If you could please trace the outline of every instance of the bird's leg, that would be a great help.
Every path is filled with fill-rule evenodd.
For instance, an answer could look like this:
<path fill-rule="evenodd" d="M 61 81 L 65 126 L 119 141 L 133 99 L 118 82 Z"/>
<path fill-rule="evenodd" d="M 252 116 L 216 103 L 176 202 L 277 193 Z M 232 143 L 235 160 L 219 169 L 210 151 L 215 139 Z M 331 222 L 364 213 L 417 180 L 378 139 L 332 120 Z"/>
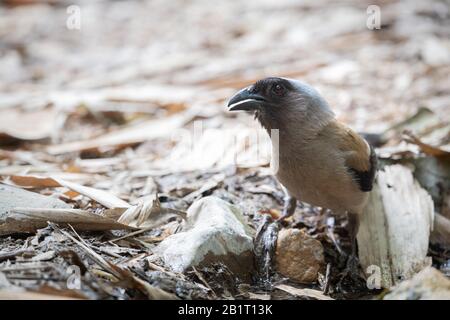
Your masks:
<path fill-rule="evenodd" d="M 351 244 L 351 252 L 349 257 L 347 261 L 347 267 L 351 272 L 356 274 L 356 273 L 358 266 L 357 251 L 356 253 L 357 248 L 357 244 L 356 239 L 359 228 L 359 218 L 358 214 L 350 213 L 348 213 L 348 227 L 350 236 Z"/>
<path fill-rule="evenodd" d="M 284 200 L 284 205 L 282 213 L 282 215 L 278 220 L 278 221 L 282 221 L 291 216 L 295 213 L 296 206 L 297 202 L 297 199 L 295 198 L 288 194 L 290 193 L 286 193 Z"/>
<path fill-rule="evenodd" d="M 342 282 L 345 277 L 349 276 L 353 279 L 358 279 L 358 270 L 359 264 L 357 256 L 357 246 L 356 237 L 358 232 L 359 226 L 359 216 L 360 215 L 348 212 L 348 229 L 350 237 L 351 243 L 351 252 L 347 259 L 346 267 L 343 272 L 341 278 L 340 282 Z"/>

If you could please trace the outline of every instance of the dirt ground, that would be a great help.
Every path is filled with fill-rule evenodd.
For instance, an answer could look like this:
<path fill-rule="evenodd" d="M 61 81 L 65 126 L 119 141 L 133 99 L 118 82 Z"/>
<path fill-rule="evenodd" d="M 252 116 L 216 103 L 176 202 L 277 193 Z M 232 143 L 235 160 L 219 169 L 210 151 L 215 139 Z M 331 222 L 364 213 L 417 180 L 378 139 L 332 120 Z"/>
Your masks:
<path fill-rule="evenodd" d="M 0 236 L 0 287 L 20 292 L 20 288 L 60 297 L 100 299 L 132 299 L 164 296 L 184 298 L 292 299 L 296 297 L 256 281 L 249 285 L 237 282 L 229 270 L 220 265 L 177 274 L 165 269 L 159 260 L 151 260 L 152 250 L 162 239 L 180 230 L 183 212 L 197 199 L 207 195 L 216 195 L 238 206 L 248 218 L 248 224 L 256 231 L 266 212 L 276 217 L 282 209 L 283 192 L 270 171 L 267 139 L 258 124 L 247 114 L 228 114 L 226 107 L 227 99 L 239 89 L 261 78 L 274 75 L 300 79 L 316 87 L 330 104 L 339 119 L 358 131 L 379 134 L 417 113 L 420 108 L 428 108 L 444 122 L 450 121 L 450 6 L 448 1 L 224 1 L 33 1 L 25 6 L 19 1 L 6 1 L 0 7 L 0 171 L 2 182 L 58 199 L 75 208 L 111 218 L 120 215 L 102 201 L 86 196 L 58 180 L 103 190 L 129 204 L 158 200 L 170 212 L 152 221 L 144 231 L 121 239 L 129 230 L 76 231 L 53 223 L 34 232 Z M 331 213 L 315 208 L 299 206 L 295 215 L 286 225 L 304 230 L 322 243 L 330 270 L 326 281 L 305 287 L 321 290 L 326 284 L 328 295 L 338 299 L 378 297 L 380 291 L 370 291 L 361 283 L 337 284 L 337 277 L 346 264 L 339 250 L 349 251 L 345 218 L 334 218 Z M 80 290 L 67 290 L 68 266 L 78 265 L 82 274 Z M 381 9 L 381 30 L 367 28 L 368 6 L 374 4 Z M 450 259 L 449 253 L 437 245 L 429 250 L 438 269 Z M 274 276 L 272 284 L 282 283 L 282 277 Z M 251 148 L 252 138 L 260 142 Z M 81 21 L 74 20 L 79 11 Z"/>

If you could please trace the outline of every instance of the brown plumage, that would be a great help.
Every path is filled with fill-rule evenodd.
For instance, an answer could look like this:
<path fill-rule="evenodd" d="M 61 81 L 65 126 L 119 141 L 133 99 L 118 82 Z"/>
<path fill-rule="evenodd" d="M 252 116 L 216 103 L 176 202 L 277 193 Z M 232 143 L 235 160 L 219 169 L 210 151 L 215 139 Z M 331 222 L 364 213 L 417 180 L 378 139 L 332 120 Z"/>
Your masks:
<path fill-rule="evenodd" d="M 365 141 L 350 129 L 330 118 L 329 122 L 318 128 L 316 132 L 310 132 L 305 142 L 298 138 L 287 138 L 282 134 L 280 129 L 279 153 L 278 160 L 275 158 L 271 159 L 278 168 L 276 175 L 278 179 L 291 196 L 313 205 L 328 208 L 339 214 L 350 212 L 360 215 L 368 197 L 367 192 L 363 191 L 360 182 L 364 172 L 370 172 L 374 166 L 371 162 L 371 149 Z M 374 178 L 370 177 L 370 187 Z M 289 215 L 293 212 L 285 212 L 284 215 Z"/>
<path fill-rule="evenodd" d="M 351 129 L 336 121 L 333 121 L 323 129 L 319 134 L 319 138 L 327 140 L 334 140 L 338 149 L 345 155 L 345 164 L 346 166 L 352 174 L 354 179 L 358 182 L 360 189 L 364 192 L 371 191 L 376 167 L 376 156 L 373 148 L 360 136 Z"/>
<path fill-rule="evenodd" d="M 366 171 L 370 169 L 370 163 L 369 158 L 370 152 L 369 147 L 367 142 L 351 129 L 336 121 L 332 121 L 322 130 L 318 134 L 319 138 L 334 140 L 338 149 L 344 153 L 346 165 L 359 171 Z"/>
<path fill-rule="evenodd" d="M 297 199 L 318 206 L 330 209 L 337 214 L 348 213 L 350 234 L 354 243 L 359 223 L 359 218 L 368 199 L 368 193 L 372 188 L 376 170 L 376 156 L 373 150 L 365 140 L 351 129 L 336 120 L 326 101 L 312 87 L 296 80 L 272 77 L 261 80 L 237 93 L 229 102 L 229 111 L 239 110 L 254 111 L 257 119 L 272 137 L 280 137 L 272 140 L 272 165 L 275 169 L 277 178 L 285 189 L 287 195 L 282 219 L 294 214 Z M 279 130 L 276 136 L 273 130 Z"/>

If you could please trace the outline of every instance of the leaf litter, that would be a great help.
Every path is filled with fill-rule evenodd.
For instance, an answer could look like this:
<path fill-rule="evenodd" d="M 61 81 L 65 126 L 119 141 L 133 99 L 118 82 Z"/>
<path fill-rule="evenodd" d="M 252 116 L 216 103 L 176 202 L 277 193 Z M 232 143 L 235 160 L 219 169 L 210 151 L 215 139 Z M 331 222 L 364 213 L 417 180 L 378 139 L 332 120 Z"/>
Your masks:
<path fill-rule="evenodd" d="M 40 3 L 22 7 L 0 6 L 3 24 L 0 65 L 0 181 L 2 186 L 19 188 L 43 197 L 44 204 L 62 201 L 68 207 L 32 206 L 37 200 L 29 194 L 0 212 L 0 297 L 82 299 L 314 299 L 376 297 L 379 292 L 351 287 L 345 292 L 337 288 L 337 275 L 346 266 L 342 253 L 350 251 L 344 218 L 334 218 L 325 211 L 307 206 L 298 207 L 296 215 L 285 224 L 305 230 L 323 244 L 328 268 L 319 284 L 303 286 L 281 278 L 271 266 L 275 231 L 267 224 L 281 212 L 283 192 L 269 171 L 270 147 L 265 133 L 246 115 L 229 115 L 224 106 L 227 99 L 235 90 L 266 76 L 275 75 L 299 78 L 316 86 L 333 105 L 339 119 L 360 131 L 370 132 L 378 144 L 377 153 L 385 163 L 404 163 L 415 166 L 415 176 L 432 196 L 439 210 L 442 225 L 450 224 L 448 173 L 450 94 L 448 51 L 449 19 L 439 9 L 443 2 L 434 1 L 434 6 L 416 1 L 383 4 L 383 28 L 379 31 L 367 30 L 365 22 L 365 9 L 371 3 L 351 2 L 339 5 L 323 0 L 302 3 L 248 1 L 244 8 L 234 1 L 212 6 L 205 1 L 137 2 L 79 2 L 83 9 L 93 14 L 80 31 L 60 31 L 66 17 L 65 6 Z M 258 274 L 251 284 L 241 283 L 223 264 L 195 268 L 185 274 L 173 273 L 151 251 L 159 242 L 182 229 L 187 209 L 194 201 L 209 195 L 215 195 L 240 207 L 253 230 L 261 230 L 254 242 Z M 449 237 L 446 228 L 438 230 L 440 239 L 429 248 L 435 266 L 444 268 L 450 258 L 445 242 Z M 79 273 L 79 282 L 71 283 L 70 266 Z M 196 136 L 200 120 L 202 133 Z M 237 19 L 236 9 L 243 15 Z"/>

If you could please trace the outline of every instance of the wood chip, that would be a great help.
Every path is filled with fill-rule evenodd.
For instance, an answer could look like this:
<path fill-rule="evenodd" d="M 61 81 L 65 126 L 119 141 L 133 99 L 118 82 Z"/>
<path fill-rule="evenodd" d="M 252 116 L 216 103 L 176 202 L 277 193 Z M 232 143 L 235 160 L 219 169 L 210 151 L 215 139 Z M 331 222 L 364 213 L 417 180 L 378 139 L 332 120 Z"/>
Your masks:
<path fill-rule="evenodd" d="M 359 231 L 357 237 L 359 257 L 363 270 L 370 275 L 375 272 L 379 275 L 381 287 L 389 288 L 403 280 L 411 278 L 414 274 L 431 264 L 431 258 L 427 256 L 430 233 L 433 227 L 434 213 L 434 205 L 430 196 L 414 179 L 411 171 L 405 167 L 400 165 L 386 166 L 379 172 L 367 205 L 361 218 Z"/>
<path fill-rule="evenodd" d="M 313 298 L 319 300 L 334 300 L 334 299 L 328 296 L 324 295 L 321 291 L 312 289 L 302 289 L 283 284 L 278 285 L 274 287 L 281 290 L 282 290 L 292 295 L 299 297 L 304 297 Z"/>

